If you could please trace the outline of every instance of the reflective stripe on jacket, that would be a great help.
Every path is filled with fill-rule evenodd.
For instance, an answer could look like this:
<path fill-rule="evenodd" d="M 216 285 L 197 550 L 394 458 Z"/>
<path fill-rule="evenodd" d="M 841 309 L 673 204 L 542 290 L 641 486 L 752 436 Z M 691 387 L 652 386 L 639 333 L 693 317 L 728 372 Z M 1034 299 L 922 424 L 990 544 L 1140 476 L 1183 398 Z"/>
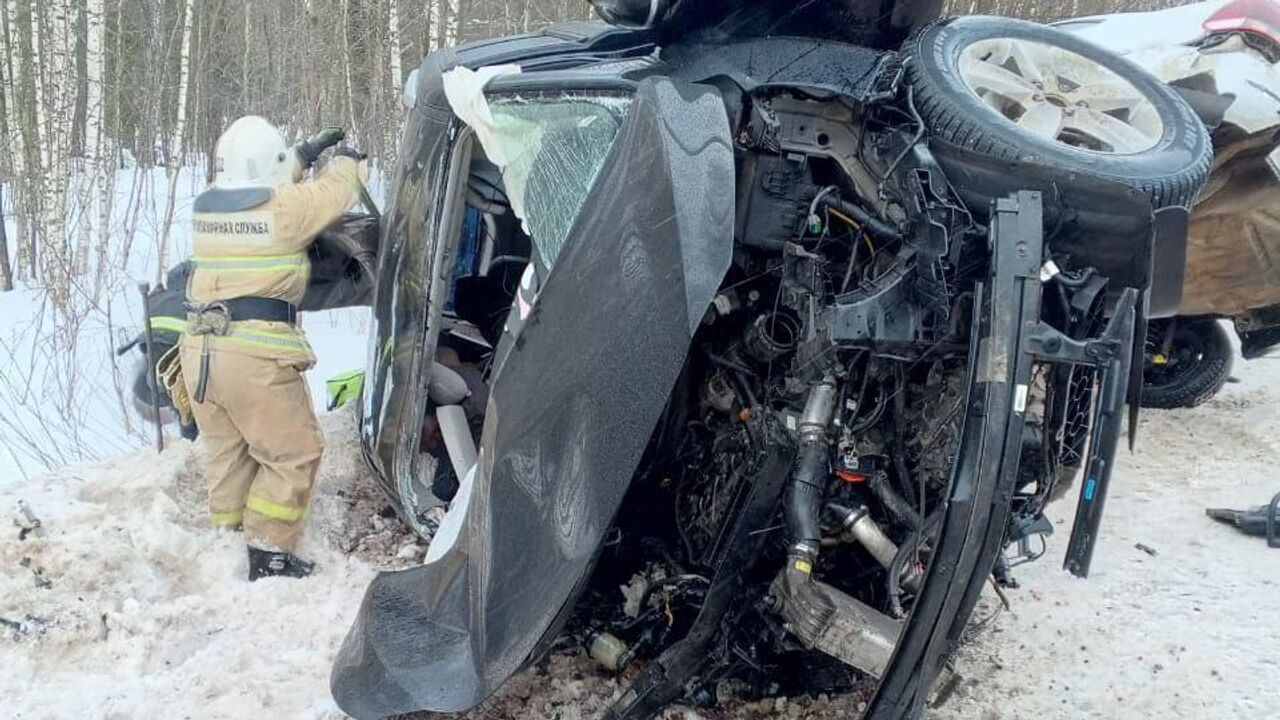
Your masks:
<path fill-rule="evenodd" d="M 300 304 L 311 276 L 307 249 L 320 231 L 337 220 L 357 199 L 359 184 L 358 164 L 349 157 L 336 157 L 329 169 L 316 181 L 278 186 L 268 200 L 250 208 L 225 212 L 197 212 L 193 214 L 194 244 L 193 271 L 186 291 L 190 303 L 201 304 L 241 297 L 272 298 Z M 300 329 L 284 323 L 234 319 L 226 336 L 209 336 L 209 349 L 259 357 L 293 360 L 310 366 L 315 358 Z M 183 345 L 204 343 L 203 337 L 184 336 Z"/>

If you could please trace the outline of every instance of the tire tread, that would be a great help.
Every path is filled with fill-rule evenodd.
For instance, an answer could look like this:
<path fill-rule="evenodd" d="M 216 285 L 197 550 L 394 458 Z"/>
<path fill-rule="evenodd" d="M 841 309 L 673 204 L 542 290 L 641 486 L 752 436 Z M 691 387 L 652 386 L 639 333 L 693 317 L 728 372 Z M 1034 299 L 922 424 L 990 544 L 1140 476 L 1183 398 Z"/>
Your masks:
<path fill-rule="evenodd" d="M 1027 151 L 1016 142 L 1016 137 L 993 126 L 987 126 L 967 119 L 949 100 L 946 88 L 916 60 L 921 56 L 923 42 L 930 37 L 930 30 L 938 28 L 936 23 L 916 33 L 908 40 L 902 51 L 907 58 L 905 80 L 913 89 L 916 107 L 931 137 L 1003 160 L 1022 161 Z M 1213 154 L 1207 151 L 1196 162 L 1175 175 L 1151 178 L 1132 178 L 1124 180 L 1127 184 L 1150 196 L 1154 208 L 1176 205 L 1191 206 L 1209 174 Z M 1088 170 L 1080 169 L 1081 174 L 1091 174 Z"/>

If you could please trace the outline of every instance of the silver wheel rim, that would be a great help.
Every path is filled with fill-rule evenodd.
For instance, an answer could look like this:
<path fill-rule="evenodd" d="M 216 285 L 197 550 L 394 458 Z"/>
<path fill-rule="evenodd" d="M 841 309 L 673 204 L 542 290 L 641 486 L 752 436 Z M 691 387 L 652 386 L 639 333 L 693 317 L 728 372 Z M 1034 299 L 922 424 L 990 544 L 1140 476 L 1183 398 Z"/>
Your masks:
<path fill-rule="evenodd" d="M 978 41 L 963 49 L 958 60 L 958 71 L 967 88 L 993 112 L 1010 121 L 1031 135 L 1090 152 L 1105 154 L 1134 154 L 1149 150 L 1159 142 L 1164 132 L 1163 122 L 1154 105 L 1134 85 L 1107 68 L 1075 52 L 1043 43 L 1003 38 Z"/>

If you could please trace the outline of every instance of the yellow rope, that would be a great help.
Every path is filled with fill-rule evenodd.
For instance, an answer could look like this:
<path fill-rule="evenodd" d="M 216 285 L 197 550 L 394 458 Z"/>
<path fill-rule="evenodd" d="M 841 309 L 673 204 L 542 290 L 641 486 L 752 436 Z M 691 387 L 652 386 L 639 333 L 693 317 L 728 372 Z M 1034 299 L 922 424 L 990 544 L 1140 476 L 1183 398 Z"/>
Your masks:
<path fill-rule="evenodd" d="M 191 401 L 183 376 L 181 364 L 178 356 L 179 346 L 174 346 L 160 358 L 157 363 L 156 372 L 158 380 L 167 390 L 172 402 L 180 417 L 183 425 L 190 425 L 193 420 Z"/>

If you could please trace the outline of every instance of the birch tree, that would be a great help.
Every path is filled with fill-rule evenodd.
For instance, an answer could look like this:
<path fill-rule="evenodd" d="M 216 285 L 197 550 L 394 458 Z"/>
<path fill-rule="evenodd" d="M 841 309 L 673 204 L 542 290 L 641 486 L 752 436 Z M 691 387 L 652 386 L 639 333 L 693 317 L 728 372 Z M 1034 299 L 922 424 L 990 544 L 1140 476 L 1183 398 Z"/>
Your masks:
<path fill-rule="evenodd" d="M 84 113 L 82 166 L 79 175 L 79 190 L 77 199 L 80 207 L 78 235 L 75 253 L 75 269 L 77 275 L 83 275 L 87 268 L 93 224 L 97 223 L 99 234 L 99 248 L 105 248 L 109 238 L 110 203 L 103 195 L 109 195 L 112 185 L 103 178 L 102 86 L 103 78 L 103 0 L 84 0 L 85 52 L 84 62 L 86 81 Z"/>
<path fill-rule="evenodd" d="M 176 201 L 177 185 L 182 163 L 185 158 L 184 140 L 187 120 L 187 96 L 190 83 L 190 50 L 193 19 L 194 0 L 183 0 L 184 7 L 180 51 L 180 59 L 176 125 L 172 136 L 171 149 L 168 155 L 168 194 L 157 258 L 155 282 L 158 286 L 162 281 L 167 270 L 170 234 Z"/>
<path fill-rule="evenodd" d="M 75 102 L 74 81 L 74 28 L 67 3 L 34 3 L 30 13 L 31 40 L 36 63 L 35 92 L 37 162 L 27 172 L 33 172 L 42 211 L 34 242 L 41 252 L 41 277 L 48 296 L 56 308 L 67 310 L 73 272 L 66 229 L 67 190 L 70 173 L 70 132 Z"/>
<path fill-rule="evenodd" d="M 448 11 L 445 26 L 443 42 L 446 47 L 450 47 L 458 44 L 460 21 L 460 11 L 459 0 L 447 0 L 447 5 Z"/>
<path fill-rule="evenodd" d="M 428 0 L 427 5 L 427 27 L 429 42 L 428 40 L 427 52 L 433 52 L 440 48 L 441 9 L 442 3 L 446 0 Z"/>
<path fill-rule="evenodd" d="M 0 8 L 0 31 L 4 43 L 3 69 L 4 118 L 6 145 L 5 157 L 10 200 L 14 213 L 16 236 L 14 240 L 14 264 L 10 265 L 8 237 L 0 237 L 0 275 L 0 289 L 12 290 L 15 271 L 19 276 L 30 272 L 29 238 L 26 231 L 28 224 L 23 209 L 23 193 L 20 188 L 25 179 L 25 155 L 22 88 L 18 75 L 21 69 L 21 58 L 17 52 L 17 38 L 13 25 L 17 17 L 17 0 L 7 0 Z M 0 197 L 0 216 L 5 205 Z M 4 225 L 0 222 L 0 234 Z"/>

